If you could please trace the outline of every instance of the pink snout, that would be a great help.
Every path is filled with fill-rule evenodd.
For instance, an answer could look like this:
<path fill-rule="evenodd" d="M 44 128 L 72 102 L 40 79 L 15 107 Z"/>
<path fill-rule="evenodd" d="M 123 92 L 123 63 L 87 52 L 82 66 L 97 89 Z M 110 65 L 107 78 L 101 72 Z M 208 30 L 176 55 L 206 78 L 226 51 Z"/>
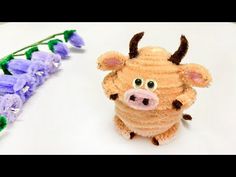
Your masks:
<path fill-rule="evenodd" d="M 125 103 L 130 107 L 137 110 L 154 110 L 157 106 L 159 102 L 159 99 L 156 94 L 153 93 L 149 91 L 142 89 L 130 89 L 125 92 L 124 99 Z"/>

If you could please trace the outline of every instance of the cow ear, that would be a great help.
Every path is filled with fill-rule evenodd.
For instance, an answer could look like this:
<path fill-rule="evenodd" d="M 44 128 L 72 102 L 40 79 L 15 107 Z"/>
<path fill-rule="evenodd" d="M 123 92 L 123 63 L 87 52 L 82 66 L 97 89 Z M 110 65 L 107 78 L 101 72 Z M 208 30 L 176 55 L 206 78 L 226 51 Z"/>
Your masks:
<path fill-rule="evenodd" d="M 127 58 L 123 55 L 117 52 L 111 51 L 110 52 L 106 52 L 106 53 L 101 55 L 98 59 L 97 64 L 98 62 L 98 69 L 103 70 L 117 70 L 121 69 L 124 65 Z"/>
<path fill-rule="evenodd" d="M 212 80 L 211 76 L 207 69 L 200 65 L 196 64 L 185 64 L 180 66 L 181 70 L 180 74 L 182 79 L 184 83 L 191 86 L 200 87 L 207 87 L 210 83 Z"/>

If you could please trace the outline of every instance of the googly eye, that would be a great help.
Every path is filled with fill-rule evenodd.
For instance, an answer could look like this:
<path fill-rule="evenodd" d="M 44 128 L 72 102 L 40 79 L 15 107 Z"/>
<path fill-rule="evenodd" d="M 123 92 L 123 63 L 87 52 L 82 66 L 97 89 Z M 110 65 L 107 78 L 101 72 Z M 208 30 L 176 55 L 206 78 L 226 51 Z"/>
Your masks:
<path fill-rule="evenodd" d="M 146 81 L 146 83 L 145 88 L 152 91 L 156 90 L 157 86 L 157 82 L 154 80 L 150 80 L 152 79 Z"/>
<path fill-rule="evenodd" d="M 138 88 L 142 87 L 142 86 L 144 82 L 142 78 L 137 78 L 133 80 L 133 86 L 134 88 Z"/>

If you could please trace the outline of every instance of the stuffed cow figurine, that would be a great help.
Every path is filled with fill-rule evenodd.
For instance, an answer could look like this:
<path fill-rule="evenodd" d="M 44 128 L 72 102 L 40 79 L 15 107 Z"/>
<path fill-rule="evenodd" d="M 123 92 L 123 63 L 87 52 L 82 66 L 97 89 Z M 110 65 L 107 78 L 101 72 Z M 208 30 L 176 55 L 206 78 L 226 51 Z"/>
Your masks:
<path fill-rule="evenodd" d="M 188 49 L 188 42 L 185 36 L 182 35 L 179 48 L 172 54 L 160 47 L 145 47 L 138 50 L 138 43 L 145 33 L 141 32 L 133 36 L 129 45 L 129 56 L 113 51 L 108 52 L 102 55 L 98 59 L 98 69 L 106 71 L 112 71 L 104 78 L 103 85 L 106 95 L 115 102 L 115 109 L 116 113 L 114 119 L 115 125 L 119 133 L 128 139 L 132 139 L 136 135 L 150 138 L 153 144 L 158 145 L 162 144 L 171 139 L 176 133 L 179 127 L 182 118 L 188 120 L 192 120 L 191 116 L 187 114 L 183 114 L 183 111 L 194 103 L 196 96 L 196 91 L 191 87 L 207 87 L 211 81 L 211 77 L 208 71 L 203 66 L 196 64 L 180 64 Z"/>

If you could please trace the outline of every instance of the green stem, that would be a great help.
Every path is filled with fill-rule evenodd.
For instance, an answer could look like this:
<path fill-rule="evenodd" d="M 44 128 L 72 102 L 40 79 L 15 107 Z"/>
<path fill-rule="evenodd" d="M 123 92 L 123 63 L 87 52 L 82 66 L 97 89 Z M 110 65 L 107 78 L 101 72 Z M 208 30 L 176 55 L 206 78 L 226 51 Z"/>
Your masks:
<path fill-rule="evenodd" d="M 17 53 L 29 48 L 33 46 L 38 45 L 44 42 L 45 41 L 46 41 L 52 38 L 56 38 L 54 37 L 65 34 L 63 33 L 58 33 L 53 35 L 52 35 L 48 37 L 37 42 L 27 46 L 12 53 L 14 55 Z"/>
<path fill-rule="evenodd" d="M 20 54 L 14 54 L 14 56 L 24 56 L 26 54 L 22 53 Z"/>

